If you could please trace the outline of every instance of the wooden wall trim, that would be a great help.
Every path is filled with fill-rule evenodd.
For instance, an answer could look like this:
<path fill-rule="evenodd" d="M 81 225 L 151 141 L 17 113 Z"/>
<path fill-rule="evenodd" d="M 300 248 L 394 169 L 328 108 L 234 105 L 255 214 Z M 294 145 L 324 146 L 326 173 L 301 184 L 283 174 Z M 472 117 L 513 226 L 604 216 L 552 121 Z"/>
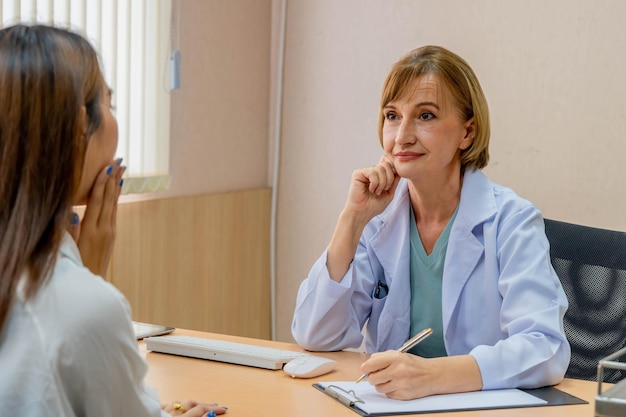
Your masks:
<path fill-rule="evenodd" d="M 179 197 L 122 204 L 118 207 L 116 244 L 109 275 L 111 282 L 125 294 L 132 307 L 134 320 L 213 332 L 259 338 L 270 339 L 270 219 L 271 189 L 265 188 L 252 190 L 186 197 Z"/>

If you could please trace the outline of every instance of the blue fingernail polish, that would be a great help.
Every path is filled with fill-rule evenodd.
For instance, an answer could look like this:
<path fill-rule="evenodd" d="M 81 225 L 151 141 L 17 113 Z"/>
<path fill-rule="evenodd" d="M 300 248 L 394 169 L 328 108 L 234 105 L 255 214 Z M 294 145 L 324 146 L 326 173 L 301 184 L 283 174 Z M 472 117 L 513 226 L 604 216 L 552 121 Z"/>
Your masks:
<path fill-rule="evenodd" d="M 79 221 L 79 217 L 77 213 L 72 213 L 71 224 L 73 226 L 74 226 L 78 225 Z"/>
<path fill-rule="evenodd" d="M 123 160 L 123 158 L 120 158 L 116 160 L 117 167 L 118 166 L 120 166 Z"/>
<path fill-rule="evenodd" d="M 113 167 L 110 165 L 109 165 L 106 172 L 108 176 L 109 175 L 112 173 Z"/>
<path fill-rule="evenodd" d="M 216 414 L 214 410 L 209 411 L 206 415 L 206 417 L 216 417 Z"/>
<path fill-rule="evenodd" d="M 123 187 L 124 181 L 124 179 L 121 179 L 119 183 L 119 186 L 122 187 Z"/>

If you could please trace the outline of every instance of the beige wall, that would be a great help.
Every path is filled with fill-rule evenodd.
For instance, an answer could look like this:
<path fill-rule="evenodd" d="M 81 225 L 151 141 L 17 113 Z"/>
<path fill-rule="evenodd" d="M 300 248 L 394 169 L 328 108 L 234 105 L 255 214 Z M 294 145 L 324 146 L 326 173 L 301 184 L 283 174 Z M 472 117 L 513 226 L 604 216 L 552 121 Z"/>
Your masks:
<path fill-rule="evenodd" d="M 344 200 L 352 170 L 378 161 L 380 151 L 375 125 L 380 88 L 388 69 L 402 54 L 422 44 L 441 44 L 464 56 L 477 72 L 489 101 L 492 117 L 491 163 L 485 171 L 495 181 L 511 187 L 541 208 L 546 216 L 602 227 L 626 230 L 626 186 L 623 181 L 626 149 L 626 60 L 624 52 L 626 1 L 553 0 L 471 0 L 439 1 L 403 0 L 289 0 L 288 15 L 278 233 L 277 339 L 291 340 L 289 327 L 298 286 L 327 243 Z"/>
<path fill-rule="evenodd" d="M 268 187 L 268 176 L 270 85 L 271 33 L 271 0 L 173 0 L 174 26 L 174 44 L 179 47 L 181 58 L 181 89 L 171 92 L 171 128 L 170 165 L 173 180 L 169 191 L 150 195 L 125 197 L 124 201 L 200 194 Z"/>
<path fill-rule="evenodd" d="M 622 173 L 626 142 L 621 135 L 626 129 L 626 61 L 624 53 L 626 2 L 619 0 L 445 0 L 288 0 L 278 199 L 277 259 L 277 339 L 291 340 L 289 328 L 298 286 L 326 245 L 344 201 L 352 169 L 373 164 L 380 157 L 375 124 L 380 87 L 390 66 L 404 53 L 423 44 L 441 44 L 465 57 L 479 75 L 490 104 L 492 116 L 491 164 L 484 170 L 494 180 L 511 187 L 541 208 L 546 216 L 602 227 L 626 230 L 625 200 Z M 276 72 L 280 0 L 175 0 L 179 13 L 182 66 L 182 89 L 172 94 L 172 127 L 171 166 L 173 177 L 171 191 L 147 198 L 208 193 L 263 187 L 271 184 L 273 110 L 276 103 L 272 80 Z"/>

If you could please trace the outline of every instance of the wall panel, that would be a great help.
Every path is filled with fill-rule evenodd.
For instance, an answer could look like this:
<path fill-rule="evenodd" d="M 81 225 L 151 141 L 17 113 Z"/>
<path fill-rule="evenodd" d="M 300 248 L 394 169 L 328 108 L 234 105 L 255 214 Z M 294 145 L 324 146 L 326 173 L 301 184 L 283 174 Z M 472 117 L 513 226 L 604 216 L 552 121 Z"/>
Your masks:
<path fill-rule="evenodd" d="M 268 339 L 270 334 L 269 232 L 270 188 L 186 197 L 179 197 L 120 204 L 117 217 L 118 233 L 109 278 L 127 297 L 132 307 L 134 320 L 207 331 Z"/>

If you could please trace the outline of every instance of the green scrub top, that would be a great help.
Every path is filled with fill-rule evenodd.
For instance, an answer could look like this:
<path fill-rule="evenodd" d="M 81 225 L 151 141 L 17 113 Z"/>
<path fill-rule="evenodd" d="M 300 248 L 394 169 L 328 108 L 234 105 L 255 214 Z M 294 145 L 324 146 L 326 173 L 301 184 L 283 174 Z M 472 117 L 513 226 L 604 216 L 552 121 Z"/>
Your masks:
<path fill-rule="evenodd" d="M 425 251 L 418 232 L 412 207 L 410 221 L 410 246 L 411 322 L 411 337 L 425 328 L 432 328 L 433 333 L 408 352 L 427 358 L 447 356 L 443 338 L 442 307 L 442 283 L 443 271 L 450 232 L 458 211 L 458 205 L 451 218 L 438 239 L 430 256 Z"/>

